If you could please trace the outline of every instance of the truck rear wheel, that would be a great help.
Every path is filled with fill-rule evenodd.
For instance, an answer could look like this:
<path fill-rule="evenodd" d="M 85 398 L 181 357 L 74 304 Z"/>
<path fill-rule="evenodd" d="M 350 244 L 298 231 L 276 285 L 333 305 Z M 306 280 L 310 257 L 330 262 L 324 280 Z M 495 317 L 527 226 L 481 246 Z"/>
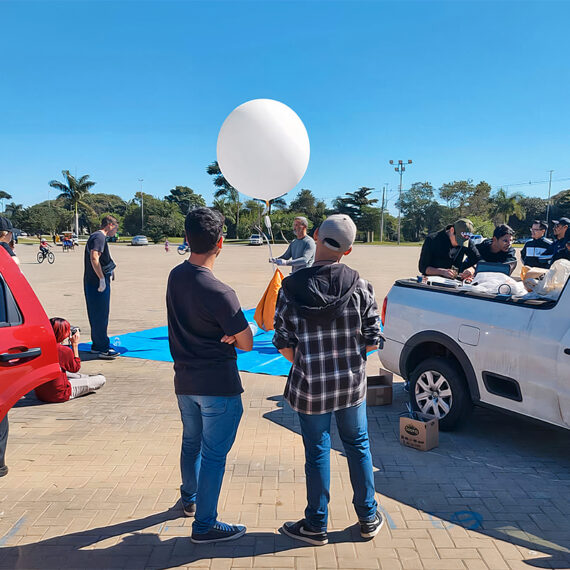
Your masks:
<path fill-rule="evenodd" d="M 421 362 L 410 374 L 410 397 L 412 408 L 417 411 L 437 417 L 439 421 L 439 426 L 442 431 L 453 430 L 468 416 L 472 408 L 472 402 L 468 390 L 463 372 L 452 360 L 441 357 L 431 357 Z"/>

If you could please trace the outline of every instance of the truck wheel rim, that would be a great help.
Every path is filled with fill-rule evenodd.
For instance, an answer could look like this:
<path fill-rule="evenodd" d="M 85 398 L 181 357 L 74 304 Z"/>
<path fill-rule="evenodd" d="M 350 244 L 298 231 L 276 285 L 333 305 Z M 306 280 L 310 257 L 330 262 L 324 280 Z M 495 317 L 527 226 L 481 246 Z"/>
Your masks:
<path fill-rule="evenodd" d="M 448 381 L 443 374 L 434 370 L 430 370 L 422 373 L 416 381 L 415 390 L 415 398 L 419 408 L 422 413 L 429 414 L 441 418 L 448 414 L 452 406 L 452 391 Z"/>

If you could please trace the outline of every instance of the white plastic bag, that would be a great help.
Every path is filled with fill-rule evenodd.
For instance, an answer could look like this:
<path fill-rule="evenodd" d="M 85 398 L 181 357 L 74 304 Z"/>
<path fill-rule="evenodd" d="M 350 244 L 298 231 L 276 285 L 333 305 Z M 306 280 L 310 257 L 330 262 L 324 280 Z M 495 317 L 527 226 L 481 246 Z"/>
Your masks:
<path fill-rule="evenodd" d="M 498 272 L 484 272 L 476 275 L 473 280 L 472 286 L 475 291 L 482 291 L 487 293 L 517 296 L 525 295 L 527 292 L 522 283 L 516 281 L 506 274 Z"/>
<path fill-rule="evenodd" d="M 533 292 L 542 298 L 546 298 L 556 300 L 559 298 L 561 292 L 570 276 L 570 261 L 563 259 L 561 259 L 554 262 L 548 271 L 540 281 L 536 285 L 533 290 Z"/>

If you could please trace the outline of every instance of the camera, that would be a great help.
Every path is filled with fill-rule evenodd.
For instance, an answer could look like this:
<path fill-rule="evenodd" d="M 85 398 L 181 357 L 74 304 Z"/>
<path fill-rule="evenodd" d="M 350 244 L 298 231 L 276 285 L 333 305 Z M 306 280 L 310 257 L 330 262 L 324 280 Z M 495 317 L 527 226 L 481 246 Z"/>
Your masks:
<path fill-rule="evenodd" d="M 74 336 L 77 332 L 80 332 L 80 328 L 76 326 L 70 326 L 70 337 Z"/>

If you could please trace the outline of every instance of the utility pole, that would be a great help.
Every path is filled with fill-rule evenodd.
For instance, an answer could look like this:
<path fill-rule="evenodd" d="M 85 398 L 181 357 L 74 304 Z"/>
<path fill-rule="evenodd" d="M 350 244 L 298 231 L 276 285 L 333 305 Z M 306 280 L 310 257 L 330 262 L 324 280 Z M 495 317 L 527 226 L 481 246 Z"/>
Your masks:
<path fill-rule="evenodd" d="M 385 198 L 385 197 L 386 185 L 383 186 L 382 195 L 381 218 L 380 231 L 380 243 L 384 242 L 383 241 L 384 218 Z"/>
<path fill-rule="evenodd" d="M 144 228 L 144 208 L 143 187 L 143 183 L 144 179 L 137 179 L 140 183 L 140 189 L 141 209 L 141 234 Z"/>
<path fill-rule="evenodd" d="M 550 210 L 551 189 L 552 177 L 553 170 L 549 170 L 549 179 L 548 194 L 547 207 L 546 214 L 547 232 L 547 236 L 548 234 L 548 229 Z"/>
<path fill-rule="evenodd" d="M 397 237 L 398 245 L 400 245 L 401 237 L 401 208 L 402 186 L 402 181 L 403 173 L 405 170 L 405 166 L 403 160 L 397 160 L 397 166 L 393 169 L 399 173 L 400 179 L 399 187 L 398 214 L 398 226 Z M 412 160 L 407 160 L 407 165 L 412 164 Z M 389 164 L 394 165 L 394 161 L 390 159 Z"/>

